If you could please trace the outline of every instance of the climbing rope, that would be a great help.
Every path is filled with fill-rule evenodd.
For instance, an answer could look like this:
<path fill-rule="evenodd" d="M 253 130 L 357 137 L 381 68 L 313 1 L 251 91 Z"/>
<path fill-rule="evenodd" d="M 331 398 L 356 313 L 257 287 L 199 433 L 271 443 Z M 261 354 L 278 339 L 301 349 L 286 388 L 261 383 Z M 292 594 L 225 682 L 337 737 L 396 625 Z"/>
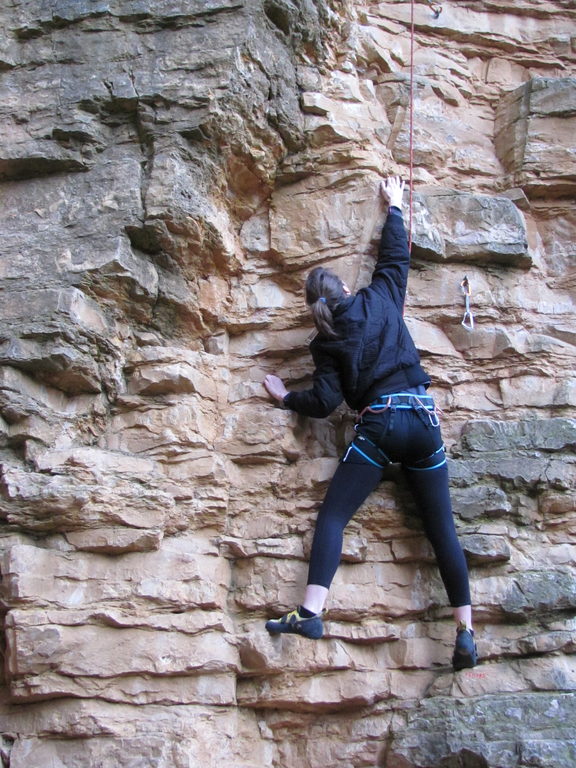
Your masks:
<path fill-rule="evenodd" d="M 414 16 L 415 0 L 411 0 L 410 29 L 410 72 L 409 105 L 409 211 L 408 244 L 409 250 L 411 253 L 412 239 L 413 201 L 413 176 L 414 154 L 414 61 L 415 35 L 415 25 Z M 442 11 L 442 6 L 429 0 L 425 0 L 432 10 L 436 19 Z"/>
<path fill-rule="evenodd" d="M 413 197 L 413 141 L 414 119 L 414 16 L 414 9 L 415 1 L 411 0 L 410 35 L 410 83 L 409 106 L 409 215 L 408 238 L 408 244 L 409 252 L 411 252 L 412 240 Z"/>

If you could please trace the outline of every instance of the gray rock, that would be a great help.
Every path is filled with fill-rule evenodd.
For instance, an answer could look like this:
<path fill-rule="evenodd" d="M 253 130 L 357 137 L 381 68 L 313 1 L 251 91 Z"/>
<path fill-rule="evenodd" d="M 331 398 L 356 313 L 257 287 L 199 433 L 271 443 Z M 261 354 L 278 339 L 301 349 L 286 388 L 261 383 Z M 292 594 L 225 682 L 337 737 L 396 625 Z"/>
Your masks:
<path fill-rule="evenodd" d="M 40 341 L 26 339 L 10 338 L 0 344 L 0 363 L 22 369 L 42 381 L 69 394 L 93 393 L 101 391 L 101 381 L 98 366 L 91 354 L 82 351 L 62 338 L 57 336 L 54 340 Z"/>
<path fill-rule="evenodd" d="M 450 462 L 450 470 L 453 483 L 460 485 L 471 485 L 497 481 L 501 483 L 504 490 L 543 490 L 548 486 L 551 463 L 546 457 L 519 457 L 504 451 L 500 454 L 488 455 L 478 458 L 455 459 Z M 557 479 L 558 487 L 565 487 L 565 482 L 558 474 Z M 565 470 L 566 480 L 569 480 L 570 470 Z M 567 469 L 559 465 L 558 470 Z"/>
<path fill-rule="evenodd" d="M 576 420 L 568 418 L 554 418 L 550 419 L 536 419 L 528 421 L 507 421 L 475 420 L 467 422 L 462 431 L 461 448 L 467 452 L 478 453 L 501 451 L 542 451 L 546 452 L 565 451 L 573 451 L 576 447 Z"/>
<path fill-rule="evenodd" d="M 576 606 L 576 579 L 572 573 L 556 571 L 544 571 L 540 572 L 529 572 L 516 574 L 510 587 L 502 602 L 502 607 L 505 613 L 524 619 L 531 614 L 548 614 L 554 611 L 573 610 Z"/>
<path fill-rule="evenodd" d="M 460 542 L 470 564 L 475 565 L 503 562 L 510 560 L 511 554 L 511 548 L 507 541 L 503 536 L 478 534 L 465 534 L 460 536 Z"/>
<path fill-rule="evenodd" d="M 468 262 L 480 264 L 495 263 L 521 267 L 531 267 L 532 259 L 528 252 L 526 227 L 523 215 L 508 197 L 493 197 L 435 188 L 419 190 L 414 196 L 413 247 L 414 256 L 435 261 Z"/>
<path fill-rule="evenodd" d="M 468 521 L 483 517 L 492 518 L 504 517 L 510 513 L 511 505 L 505 492 L 497 486 L 474 485 L 466 488 L 452 488 L 451 495 L 455 514 L 464 520 Z"/>
<path fill-rule="evenodd" d="M 539 693 L 510 695 L 502 694 L 457 701 L 456 707 L 453 700 L 441 697 L 424 699 L 414 712 L 406 714 L 403 728 L 395 727 L 391 753 L 406 759 L 405 768 L 444 768 L 448 766 L 462 768 L 519 768 L 529 765 L 551 768 L 565 768 L 576 763 L 576 744 L 573 738 L 572 725 L 576 717 L 576 695 L 569 693 Z"/>

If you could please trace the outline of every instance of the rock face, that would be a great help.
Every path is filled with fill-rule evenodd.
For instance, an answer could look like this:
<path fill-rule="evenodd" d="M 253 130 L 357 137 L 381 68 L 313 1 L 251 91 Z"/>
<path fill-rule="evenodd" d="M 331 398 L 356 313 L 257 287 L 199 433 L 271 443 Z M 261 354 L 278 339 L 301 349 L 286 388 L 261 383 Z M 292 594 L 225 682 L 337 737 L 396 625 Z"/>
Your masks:
<path fill-rule="evenodd" d="M 510 175 L 513 184 L 521 186 L 529 197 L 546 197 L 569 194 L 574 195 L 576 170 L 574 154 L 573 128 L 576 117 L 576 82 L 574 78 L 549 78 L 535 77 L 505 96 L 497 107 L 495 144 L 498 156 Z"/>
<path fill-rule="evenodd" d="M 190 766 L 380 768 L 567 768 L 576 764 L 576 431 L 575 328 L 576 184 L 576 12 L 567 1 L 444 3 L 438 17 L 427 2 L 415 2 L 413 157 L 415 187 L 412 209 L 413 265 L 405 314 L 442 409 L 457 521 L 470 567 L 480 656 L 478 668 L 453 674 L 450 664 L 454 628 L 433 558 L 402 478 L 393 471 L 350 524 L 321 642 L 266 635 L 263 621 L 297 603 L 304 583 L 314 515 L 354 422 L 343 408 L 324 421 L 302 419 L 274 407 L 261 388 L 265 373 L 276 372 L 297 389 L 312 375 L 306 341 L 312 329 L 301 291 L 309 267 L 328 263 L 356 289 L 368 280 L 383 216 L 376 189 L 383 175 L 410 172 L 410 2 L 231 0 L 14 0 L 0 9 L 0 182 L 2 205 L 0 356 L 1 561 L 5 659 L 0 715 L 2 766 L 185 768 Z M 463 277 L 468 277 L 474 330 L 463 326 Z"/>

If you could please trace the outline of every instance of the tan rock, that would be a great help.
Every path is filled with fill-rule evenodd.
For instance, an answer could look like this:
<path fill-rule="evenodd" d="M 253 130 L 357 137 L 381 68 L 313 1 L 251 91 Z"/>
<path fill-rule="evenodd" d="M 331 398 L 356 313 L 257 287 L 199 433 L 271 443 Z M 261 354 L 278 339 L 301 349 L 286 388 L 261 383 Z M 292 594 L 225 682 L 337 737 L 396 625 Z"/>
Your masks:
<path fill-rule="evenodd" d="M 80 461 L 78 453 L 67 466 L 74 470 L 74 475 L 50 474 L 39 472 L 29 472 L 17 466 L 4 466 L 2 474 L 5 490 L 5 498 L 0 503 L 8 520 L 26 529 L 41 531 L 77 530 L 95 528 L 105 525 L 120 525 L 132 528 L 161 530 L 168 522 L 174 510 L 174 498 L 161 491 L 149 489 L 144 492 L 140 487 L 126 480 L 110 481 L 110 476 L 100 471 L 85 471 L 90 467 L 95 470 L 94 457 L 98 461 L 101 457 L 87 452 Z M 129 460 L 120 463 L 120 470 L 134 467 L 151 466 Z M 108 485 L 97 485 L 106 476 Z"/>
<path fill-rule="evenodd" d="M 170 676 L 178 673 L 183 674 L 222 672 L 234 668 L 237 662 L 233 648 L 220 633 L 206 632 L 192 637 L 173 632 L 154 631 L 153 642 L 149 631 L 137 629 L 121 629 L 91 625 L 68 627 L 36 622 L 34 616 L 25 618 L 21 612 L 9 616 L 7 634 L 9 647 L 8 678 L 16 680 L 23 677 L 40 676 L 49 671 L 53 682 L 60 675 L 71 678 L 93 677 L 97 678 L 130 675 Z"/>
<path fill-rule="evenodd" d="M 374 175 L 364 174 L 360 186 L 355 174 L 343 172 L 297 182 L 289 189 L 282 189 L 276 194 L 270 216 L 271 247 L 283 264 L 290 269 L 310 268 L 316 262 L 326 257 L 326 243 L 332 257 L 347 256 L 352 252 L 361 254 L 365 252 L 381 223 L 381 215 L 378 210 L 377 180 Z M 354 285 L 356 274 L 346 270 L 341 276 Z M 330 196 L 325 194 L 329 188 Z"/>
<path fill-rule="evenodd" d="M 162 533 L 158 531 L 138 531 L 110 527 L 112 528 L 100 528 L 79 532 L 70 532 L 66 534 L 67 541 L 78 550 L 115 554 L 121 554 L 127 552 L 157 550 L 162 540 Z"/>
<path fill-rule="evenodd" d="M 167 705 L 178 704 L 205 704 L 215 707 L 235 704 L 235 675 L 212 672 L 206 675 L 160 677 L 149 677 L 148 674 L 122 675 L 119 680 L 80 676 L 73 678 L 49 672 L 38 677 L 26 677 L 14 681 L 10 688 L 11 697 L 16 702 L 41 700 L 71 696 L 95 699 L 101 698 L 112 702 L 138 704 L 146 705 L 152 703 Z"/>
<path fill-rule="evenodd" d="M 366 706 L 390 697 L 390 674 L 386 672 L 377 672 L 363 673 L 348 670 L 338 674 L 331 673 L 309 677 L 277 677 L 271 682 L 261 683 L 248 680 L 241 683 L 238 689 L 238 699 L 243 705 L 261 708 L 290 709 L 295 708 L 299 711 L 320 712 L 329 712 Z"/>
<path fill-rule="evenodd" d="M 186 552 L 186 548 L 177 546 L 177 540 L 166 544 L 159 551 L 125 554 L 119 562 L 115 562 L 112 573 L 110 558 L 104 555 L 72 552 L 59 552 L 27 546 L 14 546 L 3 554 L 4 572 L 8 581 L 6 597 L 15 604 L 32 602 L 75 609 L 100 602 L 151 601 L 159 605 L 185 609 L 195 604 L 205 608 L 222 607 L 226 599 L 229 576 L 228 562 L 213 555 Z"/>
<path fill-rule="evenodd" d="M 549 378 L 537 375 L 515 376 L 512 380 L 503 379 L 500 384 L 504 405 L 529 405 L 544 406 L 549 404 L 558 405 L 573 405 L 576 401 L 575 385 L 572 379 L 555 381 L 551 389 Z"/>
<path fill-rule="evenodd" d="M 190 451 L 191 449 L 208 448 L 218 433 L 218 427 L 213 406 L 208 402 L 193 395 L 179 397 L 175 403 L 163 403 L 161 407 L 154 405 L 115 416 L 110 420 L 109 433 L 101 440 L 102 446 L 105 450 L 127 455 L 142 453 L 157 457 L 169 456 L 173 452 Z M 168 386 L 178 386 L 168 373 L 171 382 Z M 173 371 L 174 375 L 180 381 L 179 374 Z"/>
<path fill-rule="evenodd" d="M 557 195 L 568 194 L 572 189 L 572 180 L 574 163 L 572 139 L 576 117 L 576 83 L 573 78 L 533 78 L 504 98 L 498 108 L 496 115 L 496 149 L 504 165 L 511 175 L 514 184 L 518 183 L 530 196 L 541 196 L 550 193 Z"/>
<path fill-rule="evenodd" d="M 130 362 L 128 369 L 131 373 L 128 386 L 129 393 L 145 395 L 198 393 L 204 399 L 217 399 L 217 383 L 225 381 L 226 373 L 219 365 L 219 361 L 212 356 L 183 349 L 149 346 L 142 349 Z"/>
<path fill-rule="evenodd" d="M 145 708 L 134 704 L 77 699 L 54 700 L 33 705 L 23 718 L 20 705 L 20 717 L 3 709 L 1 716 L 4 731 L 20 731 L 12 749 L 11 758 L 21 768 L 31 759 L 48 757 L 63 764 L 87 759 L 94 763 L 110 761 L 120 764 L 124 759 L 160 761 L 159 765 L 168 766 L 164 760 L 183 759 L 186 754 L 199 761 L 208 753 L 215 759 L 233 759 L 242 768 L 254 768 L 265 763 L 269 755 L 269 749 L 263 744 L 259 746 L 260 732 L 254 718 L 237 714 L 234 708 L 224 706 L 174 705 L 148 704 Z M 149 730 L 150 716 L 155 720 L 157 734 L 151 740 Z M 255 743 L 249 754 L 245 754 L 244 744 L 252 739 Z M 173 739 L 178 746 L 169 748 L 169 756 L 165 757 L 165 745 Z M 49 746 L 42 743 L 50 732 Z M 18 723 L 18 729 L 11 727 L 11 723 Z"/>
<path fill-rule="evenodd" d="M 0 11 L 0 179 L 2 195 L 0 282 L 0 503 L 6 672 L 0 703 L 1 761 L 12 768 L 229 765 L 237 768 L 386 765 L 390 767 L 527 764 L 557 768 L 573 765 L 575 623 L 574 374 L 574 89 L 573 12 L 563 0 L 444 4 L 439 14 L 427 3 L 415 3 L 414 47 L 411 52 L 411 3 L 384 2 L 140 3 L 137 14 L 113 0 L 99 3 L 8 3 Z M 261 386 L 266 373 L 277 373 L 295 390 L 310 387 L 314 367 L 307 348 L 314 327 L 302 292 L 306 273 L 314 265 L 330 266 L 356 290 L 369 282 L 385 212 L 379 200 L 379 181 L 392 173 L 413 178 L 414 194 L 404 193 L 404 219 L 412 218 L 413 251 L 405 313 L 440 408 L 458 530 L 470 563 L 479 666 L 453 674 L 451 664 L 455 627 L 436 564 L 401 469 L 392 466 L 345 531 L 342 562 L 328 600 L 323 640 L 268 636 L 263 622 L 302 602 L 314 520 L 337 462 L 353 434 L 355 416 L 344 405 L 324 420 L 307 419 L 277 408 Z M 470 280 L 474 331 L 463 328 L 463 277 Z"/>
<path fill-rule="evenodd" d="M 293 435 L 286 427 L 295 417 L 288 412 L 269 406 L 261 409 L 255 418 L 252 407 L 237 408 L 226 420 L 222 437 L 217 443 L 218 448 L 238 462 L 250 464 L 273 460 L 285 460 L 294 461 L 300 454 L 301 449 Z"/>
<path fill-rule="evenodd" d="M 46 450 L 37 456 L 36 463 L 38 469 L 56 471 L 60 468 L 67 467 L 81 475 L 99 479 L 109 472 L 130 477 L 149 477 L 154 474 L 156 467 L 154 462 L 129 455 L 87 447 L 82 447 L 75 450 Z"/>
<path fill-rule="evenodd" d="M 459 357 L 459 353 L 448 337 L 442 330 L 431 324 L 416 319 L 406 318 L 406 323 L 417 347 L 421 354 L 432 354 L 445 355 Z"/>
<path fill-rule="evenodd" d="M 411 638 L 406 640 L 402 639 L 390 646 L 389 653 L 394 666 L 404 669 L 431 669 L 434 665 L 445 664 L 449 661 L 449 655 L 444 647 L 440 644 L 429 638 Z"/>

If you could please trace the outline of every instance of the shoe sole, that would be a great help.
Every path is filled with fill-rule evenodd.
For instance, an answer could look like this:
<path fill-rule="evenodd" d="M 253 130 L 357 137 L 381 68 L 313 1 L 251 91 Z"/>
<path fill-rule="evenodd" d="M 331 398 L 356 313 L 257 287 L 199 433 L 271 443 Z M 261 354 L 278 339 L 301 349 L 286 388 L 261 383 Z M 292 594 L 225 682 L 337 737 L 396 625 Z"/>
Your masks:
<path fill-rule="evenodd" d="M 281 634 L 296 634 L 311 639 L 320 639 L 323 635 L 323 627 L 321 627 L 317 630 L 309 633 L 296 628 L 292 625 L 283 624 L 279 625 L 276 623 L 267 622 L 265 626 L 266 630 L 272 635 Z"/>
<path fill-rule="evenodd" d="M 472 655 L 468 654 L 459 654 L 453 658 L 452 662 L 454 671 L 459 671 L 463 669 L 472 668 L 476 666 L 477 662 L 477 658 L 476 654 Z"/>

